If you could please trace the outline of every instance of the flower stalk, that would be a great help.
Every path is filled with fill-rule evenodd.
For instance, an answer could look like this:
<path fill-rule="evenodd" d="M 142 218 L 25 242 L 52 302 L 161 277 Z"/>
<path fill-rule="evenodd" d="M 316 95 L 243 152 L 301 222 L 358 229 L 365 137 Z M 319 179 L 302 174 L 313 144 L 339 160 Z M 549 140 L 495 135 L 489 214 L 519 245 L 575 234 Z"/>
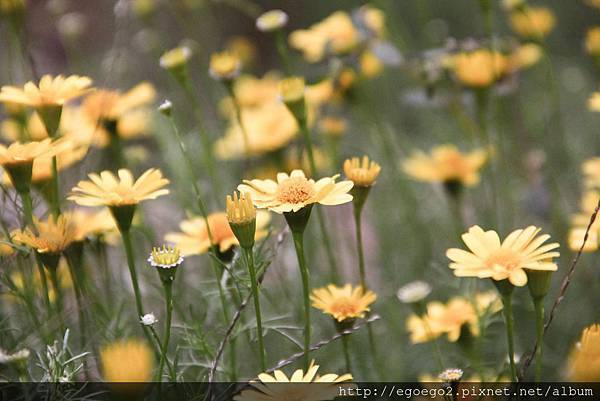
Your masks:
<path fill-rule="evenodd" d="M 507 347 L 508 356 L 510 367 L 511 380 L 516 383 L 517 379 L 517 374 L 514 356 L 514 323 L 512 297 L 514 286 L 507 281 L 509 280 L 504 280 L 500 281 L 493 281 L 501 297 L 503 306 L 503 311 L 506 329 Z"/>

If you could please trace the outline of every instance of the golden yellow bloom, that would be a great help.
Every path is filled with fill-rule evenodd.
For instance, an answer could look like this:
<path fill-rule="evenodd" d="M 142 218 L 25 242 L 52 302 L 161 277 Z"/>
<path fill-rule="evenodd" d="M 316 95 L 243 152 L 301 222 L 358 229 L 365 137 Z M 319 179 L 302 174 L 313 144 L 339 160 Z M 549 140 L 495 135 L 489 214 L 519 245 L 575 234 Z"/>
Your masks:
<path fill-rule="evenodd" d="M 256 26 L 259 31 L 265 32 L 269 32 L 277 30 L 283 28 L 287 24 L 288 20 L 288 16 L 283 10 L 273 9 L 275 10 L 270 10 L 260 15 L 256 20 Z"/>
<path fill-rule="evenodd" d="M 569 359 L 567 376 L 569 380 L 573 381 L 590 382 L 595 382 L 600 381 L 600 324 L 593 324 L 583 330 L 580 340 L 575 346 L 571 352 Z"/>
<path fill-rule="evenodd" d="M 46 139 L 42 141 L 34 141 L 26 143 L 21 143 L 17 142 L 13 143 L 7 147 L 1 144 L 0 145 L 0 166 L 7 168 L 8 167 L 21 164 L 33 163 L 37 158 L 44 157 L 51 157 L 69 148 L 72 145 L 67 141 L 61 140 L 53 141 L 50 139 Z"/>
<path fill-rule="evenodd" d="M 539 45 L 532 43 L 527 43 L 517 47 L 509 56 L 509 65 L 508 69 L 512 72 L 527 68 L 537 63 L 541 58 L 543 54 L 543 50 Z"/>
<path fill-rule="evenodd" d="M 104 381 L 111 382 L 128 382 L 130 383 L 151 381 L 154 365 L 154 360 L 151 348 L 144 341 L 131 339 L 123 341 L 115 342 L 103 347 L 100 351 L 100 359 Z"/>
<path fill-rule="evenodd" d="M 590 111 L 599 112 L 600 110 L 600 92 L 594 92 L 592 94 L 588 100 L 588 108 Z"/>
<path fill-rule="evenodd" d="M 5 236 L 0 234 L 0 257 L 12 255 L 14 252 L 14 250 L 9 240 Z"/>
<path fill-rule="evenodd" d="M 310 27 L 309 29 L 297 30 L 291 33 L 289 37 L 289 42 L 292 47 L 302 52 L 306 60 L 310 62 L 317 62 L 322 60 L 327 50 L 334 54 L 340 54 L 348 52 L 358 44 L 360 38 L 357 30 L 353 25 L 351 17 L 345 11 L 337 11 L 322 21 Z"/>
<path fill-rule="evenodd" d="M 412 314 L 407 320 L 406 325 L 411 337 L 411 342 L 416 343 L 420 343 L 429 341 L 443 334 L 447 335 L 448 341 L 455 342 L 459 339 L 463 325 L 468 324 L 472 335 L 479 335 L 477 324 L 477 314 L 475 309 L 472 304 L 463 298 L 459 297 L 454 297 L 445 304 L 438 302 L 431 302 L 427 304 L 426 313 L 422 318 Z"/>
<path fill-rule="evenodd" d="M 332 284 L 326 287 L 313 290 L 310 297 L 312 301 L 312 306 L 330 315 L 339 322 L 365 317 L 366 313 L 370 311 L 369 305 L 373 303 L 377 298 L 376 294 L 369 290 L 365 291 L 361 285 L 353 288 L 351 284 L 347 284 L 342 287 L 338 287 Z"/>
<path fill-rule="evenodd" d="M 110 90 L 106 89 L 98 90 L 84 98 L 82 105 L 83 111 L 87 117 L 94 123 L 105 121 L 116 121 L 131 112 L 141 107 L 148 105 L 156 99 L 156 91 L 151 83 L 146 82 L 142 82 L 124 93 L 117 90 Z"/>
<path fill-rule="evenodd" d="M 598 230 L 590 230 L 588 236 L 587 240 L 584 245 L 583 242 L 585 236 L 586 228 L 582 227 L 577 227 L 570 229 L 568 237 L 568 242 L 569 248 L 573 251 L 578 252 L 581 248 L 583 246 L 582 252 L 592 252 L 597 251 L 599 247 Z"/>
<path fill-rule="evenodd" d="M 247 38 L 242 36 L 235 36 L 227 41 L 226 49 L 237 57 L 241 62 L 243 66 L 248 66 L 252 65 L 255 61 L 257 56 L 258 51 L 254 42 Z"/>
<path fill-rule="evenodd" d="M 243 391 L 234 397 L 234 401 L 265 401 L 304 400 L 308 401 L 327 400 L 334 399 L 338 394 L 340 387 L 340 383 L 354 380 L 350 373 L 342 375 L 332 374 L 326 374 L 322 376 L 316 375 L 320 365 L 315 365 L 313 360 L 306 373 L 300 369 L 296 370 L 289 378 L 282 370 L 275 370 L 273 374 L 263 373 L 259 374 L 257 382 L 251 382 L 252 389 L 248 389 Z M 309 385 L 306 383 L 315 383 L 315 385 Z M 317 386 L 316 383 L 322 383 Z"/>
<path fill-rule="evenodd" d="M 242 64 L 240 59 L 233 53 L 227 50 L 221 52 L 212 54 L 210 59 L 209 72 L 212 77 L 219 80 L 231 80 L 237 77 L 240 73 Z"/>
<path fill-rule="evenodd" d="M 76 240 L 76 228 L 68 215 L 60 215 L 57 220 L 53 216 L 49 216 L 46 221 L 34 220 L 35 231 L 28 227 L 23 230 L 16 230 L 11 235 L 14 241 L 25 245 L 35 250 L 39 253 L 58 254 L 62 253 L 70 244 Z"/>
<path fill-rule="evenodd" d="M 234 192 L 233 197 L 229 195 L 227 196 L 226 203 L 227 217 L 229 222 L 235 224 L 246 224 L 256 219 L 256 210 L 252 202 L 252 198 L 250 193 L 245 194 L 241 193 L 239 198 L 237 192 Z"/>
<path fill-rule="evenodd" d="M 527 284 L 527 275 L 524 269 L 540 271 L 557 271 L 557 265 L 551 260 L 560 254 L 553 250 L 559 247 L 558 243 L 543 244 L 551 237 L 546 234 L 537 236 L 541 229 L 534 226 L 516 230 L 507 236 L 502 243 L 497 233 L 493 230 L 485 231 L 478 226 L 473 226 L 461 237 L 471 252 L 456 248 L 448 249 L 446 256 L 453 262 L 448 266 L 454 270 L 454 274 L 459 277 L 468 277 L 491 278 L 497 281 L 507 279 L 515 286 L 523 286 Z"/>
<path fill-rule="evenodd" d="M 383 72 L 384 65 L 380 59 L 370 50 L 365 50 L 360 56 L 360 70 L 363 75 L 368 78 L 373 78 L 379 75 Z"/>
<path fill-rule="evenodd" d="M 417 152 L 402 164 L 403 170 L 409 175 L 419 181 L 439 183 L 450 183 L 457 182 L 465 186 L 472 186 L 477 184 L 480 180 L 479 171 L 486 161 L 489 153 L 482 149 L 478 149 L 468 153 L 462 153 L 453 145 L 442 145 L 434 148 L 429 156 L 422 152 Z"/>
<path fill-rule="evenodd" d="M 446 62 L 451 69 L 454 75 L 458 81 L 467 86 L 480 88 L 490 86 L 503 77 L 506 73 L 509 67 L 509 60 L 505 55 L 497 51 L 492 51 L 488 49 L 480 49 L 473 51 L 464 51 L 451 56 Z"/>
<path fill-rule="evenodd" d="M 319 120 L 318 128 L 319 126 L 319 131 L 325 135 L 333 137 L 339 137 L 343 135 L 346 131 L 347 127 L 347 123 L 345 119 L 334 117 L 324 117 Z"/>
<path fill-rule="evenodd" d="M 117 233 L 117 227 L 108 209 L 104 208 L 100 210 L 92 210 L 76 209 L 63 212 L 63 214 L 71 223 L 74 232 L 73 236 L 75 241 L 84 241 L 86 238 L 104 235 L 112 235 Z"/>
<path fill-rule="evenodd" d="M 0 102 L 10 102 L 36 108 L 48 106 L 61 106 L 69 100 L 79 97 L 91 90 L 92 80 L 88 77 L 73 75 L 65 77 L 61 75 L 54 77 L 45 74 L 40 80 L 38 85 L 32 82 L 27 82 L 23 88 L 12 86 L 2 86 L 0 93 Z"/>
<path fill-rule="evenodd" d="M 170 232 L 165 235 L 165 241 L 175 244 L 181 251 L 184 256 L 200 254 L 208 251 L 211 245 L 204 217 L 193 217 L 180 223 L 181 232 Z M 223 253 L 227 251 L 233 246 L 239 243 L 230 227 L 227 213 L 221 212 L 208 215 L 208 221 L 213 241 L 213 245 L 218 246 L 219 251 Z M 270 216 L 268 212 L 258 211 L 256 217 L 256 229 L 255 240 L 265 238 L 268 232 L 267 228 L 270 221 Z"/>
<path fill-rule="evenodd" d="M 192 52 L 190 48 L 182 46 L 170 50 L 166 52 L 161 56 L 159 61 L 161 67 L 168 70 L 178 68 L 183 66 L 187 64 L 192 55 Z"/>
<path fill-rule="evenodd" d="M 290 175 L 283 173 L 277 173 L 277 182 L 270 180 L 246 180 L 238 186 L 238 190 L 243 193 L 251 193 L 254 204 L 258 208 L 266 208 L 277 213 L 295 212 L 306 206 L 316 203 L 324 205 L 338 205 L 352 201 L 352 196 L 348 193 L 353 186 L 352 181 L 335 182 L 339 175 L 322 178 L 316 182 L 312 179 L 307 179 L 302 170 L 293 170 Z"/>
<path fill-rule="evenodd" d="M 118 174 L 118 178 L 110 171 L 104 171 L 99 174 L 93 173 L 87 176 L 91 179 L 87 181 L 81 181 L 72 190 L 72 192 L 68 199 L 80 205 L 87 206 L 118 206 L 135 205 L 142 201 L 146 200 L 155 199 L 161 196 L 169 193 L 169 189 L 162 188 L 170 182 L 162 174 L 160 170 L 151 168 L 146 171 L 135 182 L 131 172 L 126 169 L 119 169 Z"/>
<path fill-rule="evenodd" d="M 544 38 L 551 32 L 555 25 L 556 21 L 553 12 L 547 7 L 528 6 L 519 10 L 512 12 L 510 16 L 510 21 L 512 29 L 521 36 L 528 38 Z"/>
<path fill-rule="evenodd" d="M 589 29 L 586 34 L 585 44 L 586 50 L 589 54 L 594 55 L 600 55 L 600 26 L 596 26 Z"/>
<path fill-rule="evenodd" d="M 493 314 L 499 311 L 503 308 L 502 302 L 497 291 L 493 290 L 488 291 L 476 293 L 474 305 L 478 315 L 489 314 Z"/>
<path fill-rule="evenodd" d="M 369 187 L 374 184 L 381 170 L 380 165 L 373 161 L 369 160 L 368 156 L 363 156 L 362 160 L 357 157 L 345 160 L 343 167 L 344 172 L 347 178 L 353 182 L 355 186 Z"/>

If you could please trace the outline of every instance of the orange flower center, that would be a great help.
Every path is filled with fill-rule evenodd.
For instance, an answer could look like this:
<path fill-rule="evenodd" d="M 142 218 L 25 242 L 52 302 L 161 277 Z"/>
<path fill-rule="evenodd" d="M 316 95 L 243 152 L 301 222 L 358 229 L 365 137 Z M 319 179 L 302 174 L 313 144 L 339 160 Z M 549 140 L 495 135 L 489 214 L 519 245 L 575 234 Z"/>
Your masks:
<path fill-rule="evenodd" d="M 507 270 L 512 270 L 518 267 L 521 262 L 521 258 L 515 253 L 508 249 L 500 249 L 495 252 L 488 257 L 485 262 L 487 267 L 492 268 L 496 265 L 502 266 Z"/>
<path fill-rule="evenodd" d="M 335 300 L 335 301 L 330 307 L 331 313 L 335 315 L 346 316 L 355 316 L 359 311 L 356 303 L 351 300 L 352 299 L 346 298 L 340 298 Z"/>
<path fill-rule="evenodd" d="M 297 204 L 305 202 L 313 196 L 314 192 L 313 187 L 307 179 L 302 177 L 294 177 L 286 180 L 279 184 L 277 192 L 277 200 L 283 203 Z"/>

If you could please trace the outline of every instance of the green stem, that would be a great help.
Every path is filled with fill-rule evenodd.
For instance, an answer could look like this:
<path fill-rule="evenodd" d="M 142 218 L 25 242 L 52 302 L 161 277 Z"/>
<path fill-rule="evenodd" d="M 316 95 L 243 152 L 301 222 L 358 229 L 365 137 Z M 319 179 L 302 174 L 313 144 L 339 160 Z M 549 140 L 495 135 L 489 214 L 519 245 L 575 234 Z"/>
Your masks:
<path fill-rule="evenodd" d="M 63 294 L 61 286 L 59 280 L 57 270 L 56 268 L 48 269 L 50 273 L 50 280 L 55 294 L 56 300 L 55 298 L 56 314 L 57 314 L 61 330 L 64 331 L 65 327 L 64 315 L 63 310 Z M 38 266 L 42 266 L 41 262 L 38 262 Z M 43 271 L 41 273 L 45 274 Z"/>
<path fill-rule="evenodd" d="M 275 33 L 276 44 L 277 50 L 281 60 L 284 72 L 289 77 L 292 73 L 291 64 L 288 49 L 285 40 L 285 34 L 282 29 L 278 29 Z"/>
<path fill-rule="evenodd" d="M 163 348 L 162 342 L 161 342 L 159 337 L 155 330 L 152 326 L 149 326 L 149 330 L 154 340 L 155 340 L 156 346 L 160 351 L 161 358 L 165 355 L 165 361 L 167 368 L 170 372 L 171 378 L 176 378 L 176 374 L 172 365 L 166 356 L 165 350 Z M 160 378 L 157 378 L 157 381 L 160 381 Z"/>
<path fill-rule="evenodd" d="M 52 159 L 52 183 L 51 181 L 52 189 L 52 198 L 51 208 L 52 214 L 56 220 L 60 214 L 60 201 L 59 178 L 57 161 L 57 157 L 55 155 Z"/>
<path fill-rule="evenodd" d="M 305 326 L 304 333 L 304 366 L 305 370 L 308 369 L 310 362 L 310 358 L 309 354 L 310 348 L 311 328 L 310 319 L 310 278 L 308 269 L 305 262 L 303 240 L 303 232 L 293 231 L 292 233 L 300 271 L 302 280 L 304 307 Z"/>
<path fill-rule="evenodd" d="M 535 314 L 536 324 L 536 340 L 537 346 L 535 358 L 535 378 L 536 382 L 540 382 L 542 375 L 543 345 L 544 323 L 544 297 L 534 299 Z"/>
<path fill-rule="evenodd" d="M 367 288 L 365 275 L 365 266 L 363 245 L 362 236 L 362 225 L 361 223 L 362 207 L 355 205 L 354 208 L 354 217 L 356 233 L 357 250 L 358 254 L 358 260 L 360 279 L 360 284 L 365 292 Z"/>
<path fill-rule="evenodd" d="M 512 292 L 506 294 L 502 294 L 503 310 L 505 321 L 506 326 L 507 346 L 509 362 L 510 364 L 511 378 L 513 382 L 517 382 L 517 374 L 516 367 L 514 359 L 514 338 L 513 329 L 514 321 L 513 317 L 512 296 Z"/>
<path fill-rule="evenodd" d="M 349 335 L 342 335 L 342 341 L 344 356 L 345 358 L 346 370 L 348 373 L 352 372 L 351 364 L 351 360 L 349 350 Z"/>
<path fill-rule="evenodd" d="M 122 230 L 121 233 L 123 244 L 125 249 L 128 267 L 130 274 L 131 279 L 135 297 L 136 304 L 137 318 L 139 318 L 144 315 L 144 310 L 135 266 L 135 262 L 131 240 L 130 230 Z M 148 328 L 142 324 L 143 331 L 149 343 L 152 343 L 150 334 Z"/>
<path fill-rule="evenodd" d="M 159 381 L 162 381 L 162 375 L 164 368 L 165 361 L 168 359 L 167 357 L 170 338 L 172 317 L 173 304 L 172 295 L 172 282 L 163 282 L 164 293 L 165 299 L 165 304 L 166 318 L 165 327 L 164 342 L 162 348 L 160 364 L 159 369 L 159 376 L 158 374 Z M 175 378 L 171 377 L 171 381 Z M 172 370 L 170 375 L 172 377 Z"/>
<path fill-rule="evenodd" d="M 213 259 L 212 264 L 213 270 L 217 284 L 223 315 L 223 319 L 225 324 L 227 325 L 229 321 L 229 314 L 227 306 L 227 302 L 224 291 L 221 281 L 221 275 L 219 271 L 219 267 L 217 263 Z M 229 354 L 230 372 L 230 381 L 236 381 L 236 367 L 237 363 L 236 361 L 235 340 L 233 337 L 230 341 L 231 345 L 231 349 Z"/>
<path fill-rule="evenodd" d="M 264 345 L 262 322 L 260 303 L 260 296 L 258 283 L 254 261 L 253 251 L 252 248 L 244 248 L 243 252 L 249 271 L 251 282 L 256 317 L 257 331 L 257 336 L 259 348 L 261 371 L 265 372 L 267 368 L 266 361 L 266 353 Z"/>
<path fill-rule="evenodd" d="M 79 342 L 80 352 L 84 352 L 87 344 L 86 325 L 82 288 L 77 271 L 81 271 L 82 267 L 80 264 L 81 260 L 76 257 L 66 256 L 69 271 L 74 289 L 78 315 L 78 324 L 80 343 Z M 89 380 L 89 375 L 86 358 L 83 358 L 83 367 L 86 380 Z"/>

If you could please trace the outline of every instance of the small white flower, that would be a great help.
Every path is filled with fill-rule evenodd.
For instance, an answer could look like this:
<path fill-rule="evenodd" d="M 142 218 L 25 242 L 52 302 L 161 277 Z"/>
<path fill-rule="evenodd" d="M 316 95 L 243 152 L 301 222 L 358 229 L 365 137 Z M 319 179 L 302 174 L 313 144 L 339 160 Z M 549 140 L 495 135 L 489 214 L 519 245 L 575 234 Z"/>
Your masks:
<path fill-rule="evenodd" d="M 158 322 L 158 321 L 153 313 L 149 313 L 142 316 L 141 315 L 140 323 L 145 326 L 151 326 Z"/>
<path fill-rule="evenodd" d="M 431 286 L 427 282 L 421 281 L 416 281 L 409 283 L 399 289 L 397 293 L 398 298 L 401 302 L 409 304 L 418 302 L 424 299 L 430 294 L 431 290 Z"/>
<path fill-rule="evenodd" d="M 163 101 L 158 108 L 158 111 L 168 116 L 171 114 L 172 108 L 172 102 L 169 100 L 167 99 Z"/>
<path fill-rule="evenodd" d="M 256 22 L 256 26 L 259 31 L 264 32 L 270 32 L 279 29 L 283 27 L 287 24 L 288 20 L 288 15 L 284 11 L 275 9 L 266 12 L 257 18 Z"/>
<path fill-rule="evenodd" d="M 459 382 L 463 375 L 463 370 L 456 368 L 450 368 L 452 369 L 447 369 L 440 373 L 438 377 L 442 380 L 448 382 Z"/>
<path fill-rule="evenodd" d="M 7 353 L 4 349 L 0 349 L 0 364 L 8 364 L 10 363 L 22 361 L 28 359 L 30 355 L 30 351 L 27 349 L 23 349 L 11 354 Z"/>

